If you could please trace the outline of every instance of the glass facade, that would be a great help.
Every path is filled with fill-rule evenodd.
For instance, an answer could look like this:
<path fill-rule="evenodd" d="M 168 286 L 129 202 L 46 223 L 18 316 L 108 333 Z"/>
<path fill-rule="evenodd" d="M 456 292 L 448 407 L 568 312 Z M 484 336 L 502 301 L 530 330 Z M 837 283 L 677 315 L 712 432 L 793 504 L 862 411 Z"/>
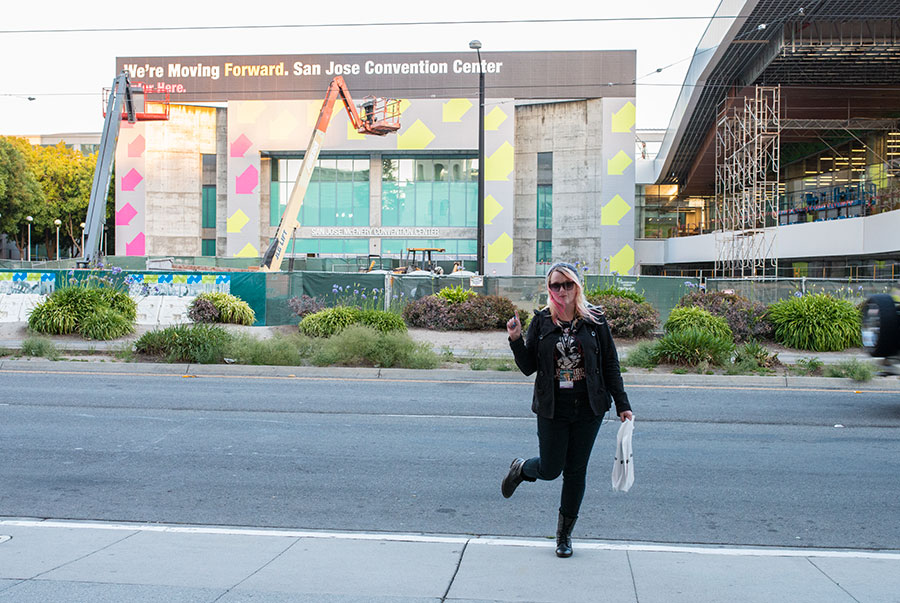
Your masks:
<path fill-rule="evenodd" d="M 297 238 L 289 241 L 287 245 L 285 253 L 290 254 L 343 255 L 367 255 L 369 242 L 368 239 L 342 239 L 338 238 L 308 239 Z"/>
<path fill-rule="evenodd" d="M 477 186 L 478 164 L 477 159 L 458 156 L 447 157 L 429 156 L 425 157 L 384 157 L 382 164 L 382 197 L 381 226 L 475 227 L 477 223 Z"/>
<path fill-rule="evenodd" d="M 883 135 L 870 135 L 866 141 L 858 139 L 842 144 L 821 143 L 818 149 L 798 144 L 791 146 L 786 154 L 809 155 L 801 159 L 788 162 L 783 169 L 783 184 L 779 206 L 779 219 L 781 224 L 789 224 L 857 217 L 900 208 L 900 196 L 896 180 L 900 166 L 896 158 L 900 153 L 900 132 L 891 132 Z"/>
<path fill-rule="evenodd" d="M 648 185 L 637 187 L 635 198 L 636 219 L 635 224 L 635 237 L 652 239 L 694 235 L 712 232 L 715 225 L 715 198 L 711 196 L 691 196 L 680 193 L 678 185 Z"/>
<path fill-rule="evenodd" d="M 369 226 L 369 180 L 370 160 L 366 157 L 342 157 L 321 157 L 317 160 L 300 212 L 300 224 L 304 226 Z M 270 198 L 270 225 L 275 227 L 279 224 L 302 163 L 302 159 L 273 159 Z"/>
<path fill-rule="evenodd" d="M 380 170 L 382 182 L 381 209 L 381 227 L 477 227 L 478 159 L 460 154 L 453 155 L 384 156 L 380 164 L 374 165 L 376 179 Z M 370 226 L 373 221 L 369 211 L 371 159 L 364 156 L 325 156 L 317 161 L 300 213 L 301 226 Z M 280 222 L 303 159 L 272 157 L 271 162 L 270 211 L 269 226 L 277 226 Z M 362 255 L 369 253 L 369 238 L 297 239 L 288 243 L 286 254 Z M 445 248 L 447 257 L 476 256 L 476 241 L 464 239 L 405 239 L 381 238 L 382 255 L 402 257 L 407 247 L 428 247 Z"/>
<path fill-rule="evenodd" d="M 382 256 L 404 257 L 407 248 L 445 248 L 444 254 L 437 254 L 436 259 L 442 259 L 439 255 L 451 259 L 457 259 L 463 256 L 475 256 L 477 248 L 477 240 L 461 239 L 382 239 Z"/>

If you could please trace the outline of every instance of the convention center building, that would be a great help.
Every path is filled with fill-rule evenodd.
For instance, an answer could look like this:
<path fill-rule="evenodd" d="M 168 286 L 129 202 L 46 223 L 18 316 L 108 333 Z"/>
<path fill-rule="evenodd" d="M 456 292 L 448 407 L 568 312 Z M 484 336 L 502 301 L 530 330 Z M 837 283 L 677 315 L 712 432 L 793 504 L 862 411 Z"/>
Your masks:
<path fill-rule="evenodd" d="M 383 136 L 359 134 L 338 100 L 300 211 L 299 224 L 288 246 L 287 255 L 400 257 L 408 247 L 445 248 L 442 259 L 476 259 L 479 158 L 479 83 L 484 76 L 484 274 L 539 274 L 551 261 L 562 258 L 627 274 L 635 273 L 635 51 L 483 52 L 470 51 L 456 53 L 128 57 L 117 58 L 117 72 L 127 70 L 140 93 L 137 123 L 122 122 L 116 153 L 115 255 L 261 257 L 275 236 L 330 84 L 337 75 L 343 77 L 356 106 L 373 96 L 399 100 L 400 130 Z"/>

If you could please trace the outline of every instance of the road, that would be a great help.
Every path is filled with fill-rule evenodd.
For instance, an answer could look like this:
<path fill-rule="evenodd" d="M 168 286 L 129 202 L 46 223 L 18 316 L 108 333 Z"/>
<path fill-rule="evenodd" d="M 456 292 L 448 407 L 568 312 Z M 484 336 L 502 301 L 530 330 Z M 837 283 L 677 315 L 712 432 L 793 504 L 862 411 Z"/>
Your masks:
<path fill-rule="evenodd" d="M 427 371 L 410 378 L 352 379 L 306 370 L 296 378 L 211 377 L 185 378 L 179 375 L 47 373 L 38 370 L 0 372 L 0 516 L 285 527 L 289 528 L 503 535 L 542 537 L 554 534 L 560 482 L 523 484 L 510 501 L 500 497 L 499 484 L 512 457 L 536 453 L 535 421 L 529 409 L 531 386 L 527 380 L 467 381 L 464 373 L 449 381 Z M 849 548 L 900 549 L 900 396 L 894 393 L 740 387 L 721 379 L 721 387 L 675 387 L 661 374 L 659 384 L 629 387 L 636 416 L 636 486 L 627 494 L 615 494 L 608 484 L 617 425 L 605 422 L 595 447 L 582 514 L 576 529 L 579 537 L 634 541 Z"/>

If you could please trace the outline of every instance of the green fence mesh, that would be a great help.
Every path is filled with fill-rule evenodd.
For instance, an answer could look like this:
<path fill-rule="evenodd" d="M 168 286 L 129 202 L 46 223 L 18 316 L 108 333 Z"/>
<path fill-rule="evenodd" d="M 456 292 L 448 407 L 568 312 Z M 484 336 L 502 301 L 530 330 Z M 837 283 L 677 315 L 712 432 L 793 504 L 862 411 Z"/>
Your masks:
<path fill-rule="evenodd" d="M 828 279 L 798 278 L 796 279 L 762 280 L 720 279 L 707 279 L 707 288 L 711 291 L 729 291 L 766 305 L 791 296 L 812 293 L 826 293 L 832 296 L 858 303 L 874 294 L 889 293 L 893 287 L 897 287 L 900 281 L 882 280 L 856 281 L 850 282 L 846 280 Z"/>
<path fill-rule="evenodd" d="M 315 298 L 326 306 L 347 305 L 364 308 L 400 311 L 410 301 L 434 294 L 446 287 L 460 286 L 478 293 L 505 296 L 524 311 L 545 307 L 547 300 L 544 276 L 483 277 L 479 286 L 476 279 L 451 275 L 435 276 L 419 276 L 331 271 L 301 271 L 276 273 L 224 271 L 152 271 L 115 266 L 112 270 L 94 271 L 50 268 L 6 269 L 0 264 L 0 294 L 47 294 L 73 280 L 79 282 L 89 278 L 102 279 L 127 288 L 133 296 L 160 295 L 193 296 L 200 292 L 218 290 L 227 291 L 247 302 L 256 313 L 256 326 L 296 324 L 299 320 L 290 307 L 290 299 L 304 295 Z M 797 294 L 825 293 L 857 303 L 874 294 L 887 293 L 900 285 L 899 281 L 855 281 L 800 278 L 761 281 L 729 279 L 707 279 L 706 286 L 709 291 L 730 291 L 767 305 Z M 700 282 L 695 278 L 646 276 L 642 277 L 589 275 L 584 279 L 587 290 L 613 286 L 636 291 L 658 310 L 662 325 L 683 295 L 699 288 Z M 144 265 L 144 258 L 127 258 L 126 265 Z M 307 258 L 305 264 L 314 263 L 321 258 Z"/>

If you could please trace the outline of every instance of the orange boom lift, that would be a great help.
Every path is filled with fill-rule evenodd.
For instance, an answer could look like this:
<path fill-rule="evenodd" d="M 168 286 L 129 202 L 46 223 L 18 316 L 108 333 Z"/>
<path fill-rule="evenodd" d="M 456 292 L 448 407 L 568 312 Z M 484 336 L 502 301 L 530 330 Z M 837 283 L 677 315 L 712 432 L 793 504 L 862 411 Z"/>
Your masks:
<path fill-rule="evenodd" d="M 397 131 L 400 127 L 399 118 L 399 103 L 396 99 L 370 98 L 365 99 L 361 106 L 362 115 L 357 111 L 343 77 L 337 76 L 332 81 L 327 90 L 326 95 L 299 172 L 274 239 L 267 250 L 260 269 L 267 272 L 279 271 L 287 245 L 299 223 L 299 212 L 329 124 L 338 98 L 342 101 L 354 128 L 360 133 L 381 136 Z"/>

